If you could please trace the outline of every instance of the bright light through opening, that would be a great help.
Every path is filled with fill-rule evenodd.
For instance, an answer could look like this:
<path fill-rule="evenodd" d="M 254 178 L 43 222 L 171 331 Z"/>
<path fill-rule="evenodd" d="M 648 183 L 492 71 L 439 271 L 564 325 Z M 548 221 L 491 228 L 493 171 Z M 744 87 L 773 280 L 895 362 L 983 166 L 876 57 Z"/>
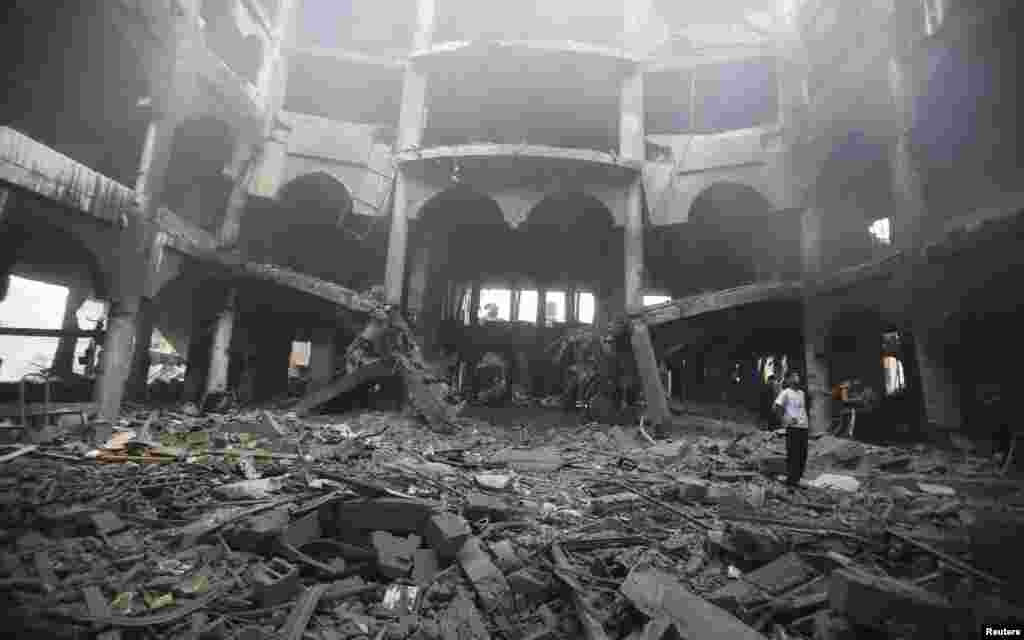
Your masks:
<path fill-rule="evenodd" d="M 520 294 L 519 316 L 516 320 L 535 323 L 537 318 L 538 298 L 538 292 L 535 290 L 522 290 Z"/>
<path fill-rule="evenodd" d="M 884 218 L 873 221 L 869 228 L 869 232 L 876 242 L 883 245 L 890 245 L 892 242 L 892 237 L 891 222 L 889 218 Z"/>
<path fill-rule="evenodd" d="M 652 306 L 665 303 L 671 301 L 671 297 L 663 295 L 643 295 L 643 302 L 644 306 Z"/>
<path fill-rule="evenodd" d="M 583 292 L 579 294 L 579 299 L 577 313 L 579 322 L 587 324 L 593 324 L 595 312 L 595 299 L 592 293 Z"/>
<path fill-rule="evenodd" d="M 480 296 L 480 308 L 478 311 L 478 317 L 483 320 L 488 321 L 495 321 L 499 320 L 506 321 L 510 320 L 511 308 L 511 291 L 507 289 L 481 289 Z"/>
<path fill-rule="evenodd" d="M 565 322 L 566 316 L 566 295 L 564 291 L 547 291 L 545 307 L 545 319 L 546 323 L 561 322 Z"/>

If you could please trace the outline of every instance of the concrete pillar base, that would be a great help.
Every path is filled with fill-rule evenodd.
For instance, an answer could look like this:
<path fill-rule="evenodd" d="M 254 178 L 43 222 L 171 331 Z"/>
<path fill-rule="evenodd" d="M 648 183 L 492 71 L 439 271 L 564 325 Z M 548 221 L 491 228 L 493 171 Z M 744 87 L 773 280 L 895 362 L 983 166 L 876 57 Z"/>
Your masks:
<path fill-rule="evenodd" d="M 217 394 L 226 392 L 227 388 L 230 359 L 230 348 L 235 318 L 235 303 L 236 293 L 233 288 L 227 294 L 224 307 L 218 316 L 211 349 L 209 373 L 207 377 L 206 394 Z"/>
<path fill-rule="evenodd" d="M 960 403 L 960 389 L 952 374 L 946 345 L 936 330 L 916 328 L 914 333 L 916 342 L 915 354 L 920 378 L 925 419 L 929 428 L 941 431 L 954 431 L 961 429 L 963 421 Z"/>
<path fill-rule="evenodd" d="M 96 388 L 96 400 L 99 405 L 99 413 L 102 420 L 113 422 L 119 418 L 121 405 L 131 364 L 136 332 L 136 325 L 139 303 L 137 299 L 113 303 L 109 314 L 102 356 L 102 369 Z"/>
<path fill-rule="evenodd" d="M 128 383 L 128 391 L 131 398 L 144 401 L 147 397 L 149 371 L 151 364 L 150 350 L 155 320 L 152 302 L 148 299 L 143 299 L 140 304 L 140 308 L 137 321 L 137 331 L 135 341 L 135 348 Z"/>
<path fill-rule="evenodd" d="M 315 329 L 312 336 L 310 360 L 311 377 L 313 384 L 328 383 L 334 376 L 336 348 L 335 344 L 336 330 L 332 328 Z"/>

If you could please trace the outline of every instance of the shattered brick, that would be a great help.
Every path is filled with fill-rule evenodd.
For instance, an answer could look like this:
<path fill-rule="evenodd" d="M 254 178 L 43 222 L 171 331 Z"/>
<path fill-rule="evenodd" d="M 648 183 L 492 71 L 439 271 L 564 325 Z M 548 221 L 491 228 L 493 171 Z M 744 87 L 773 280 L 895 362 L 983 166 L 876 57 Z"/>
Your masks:
<path fill-rule="evenodd" d="M 422 586 L 427 584 L 432 580 L 439 570 L 439 563 L 437 552 L 433 549 L 417 549 L 413 555 L 413 581 L 418 585 Z"/>
<path fill-rule="evenodd" d="M 950 619 L 950 603 L 944 598 L 915 585 L 892 578 L 871 575 L 855 569 L 839 569 L 832 573 L 828 590 L 830 607 L 856 624 L 883 630 L 887 622 L 913 623 L 927 629 L 940 630 Z"/>
<path fill-rule="evenodd" d="M 660 570 L 634 568 L 620 588 L 620 592 L 640 611 L 653 618 L 667 618 L 672 620 L 678 628 L 687 631 L 687 638 L 728 638 L 732 640 L 765 640 L 762 635 L 726 611 L 694 594 L 671 575 Z"/>
<path fill-rule="evenodd" d="M 522 567 L 522 561 L 518 555 L 513 544 L 507 540 L 503 540 L 490 545 L 490 549 L 495 558 L 497 566 L 505 573 L 515 571 Z"/>
<path fill-rule="evenodd" d="M 412 561 L 413 555 L 420 542 L 419 536 L 411 536 L 407 538 L 401 538 L 385 531 L 375 531 L 372 535 L 373 545 L 377 552 L 377 562 L 380 573 L 389 579 L 395 579 L 408 576 L 412 568 Z"/>
<path fill-rule="evenodd" d="M 287 508 L 280 508 L 246 518 L 235 525 L 227 528 L 224 533 L 226 539 L 234 549 L 256 553 L 264 553 L 272 550 L 276 544 L 279 537 L 287 528 L 290 517 Z"/>
<path fill-rule="evenodd" d="M 108 511 L 102 511 L 91 515 L 90 518 L 98 533 L 104 536 L 116 533 L 128 527 L 115 513 Z"/>
<path fill-rule="evenodd" d="M 491 561 L 477 538 L 470 538 L 458 554 L 458 561 L 477 592 L 486 611 L 491 612 L 497 610 L 504 612 L 511 610 L 511 594 L 509 585 L 504 575 Z"/>
<path fill-rule="evenodd" d="M 678 500 L 700 502 L 705 500 L 708 496 L 709 488 L 708 483 L 697 478 L 687 477 L 679 479 L 676 487 Z"/>
<path fill-rule="evenodd" d="M 412 533 L 422 531 L 427 521 L 436 511 L 435 507 L 425 502 L 396 498 L 380 498 L 371 500 L 344 502 L 337 503 L 335 519 L 339 527 L 363 531 L 389 531 L 397 533 Z"/>
<path fill-rule="evenodd" d="M 780 475 L 785 475 L 787 472 L 786 457 L 779 455 L 772 455 L 762 457 L 758 459 L 758 468 L 762 474 L 772 477 Z"/>
<path fill-rule="evenodd" d="M 641 499 L 637 494 L 630 492 L 622 492 L 596 497 L 591 502 L 593 513 L 600 515 L 619 508 L 626 507 L 638 503 Z"/>
<path fill-rule="evenodd" d="M 507 576 L 508 583 L 513 592 L 523 595 L 534 596 L 548 592 L 551 588 L 550 582 L 546 577 L 531 569 L 527 568 L 512 573 Z"/>
<path fill-rule="evenodd" d="M 469 526 L 465 519 L 457 515 L 449 513 L 443 513 L 432 516 L 428 521 L 424 532 L 426 540 L 430 547 L 437 551 L 440 558 L 445 560 L 454 559 L 471 534 Z"/>
<path fill-rule="evenodd" d="M 291 599 L 300 588 L 298 568 L 284 560 L 280 558 L 275 558 L 268 563 L 261 563 L 250 570 L 250 577 L 255 595 L 262 607 L 271 607 Z"/>
<path fill-rule="evenodd" d="M 477 492 L 469 494 L 466 499 L 465 512 L 466 517 L 471 521 L 475 521 L 486 518 L 494 522 L 507 520 L 511 509 L 503 500 L 489 495 Z"/>

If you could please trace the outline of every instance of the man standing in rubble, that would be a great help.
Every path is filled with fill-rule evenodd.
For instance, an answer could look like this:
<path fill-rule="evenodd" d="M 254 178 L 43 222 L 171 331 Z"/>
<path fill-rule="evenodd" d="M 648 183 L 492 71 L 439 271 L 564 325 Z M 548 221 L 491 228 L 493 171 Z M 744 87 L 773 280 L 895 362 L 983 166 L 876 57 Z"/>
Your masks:
<path fill-rule="evenodd" d="M 787 482 L 790 486 L 798 486 L 805 470 L 808 453 L 809 425 L 805 392 L 800 387 L 800 374 L 792 369 L 786 376 L 786 384 L 775 400 L 774 406 L 782 424 L 786 429 L 787 469 L 788 473 Z"/>

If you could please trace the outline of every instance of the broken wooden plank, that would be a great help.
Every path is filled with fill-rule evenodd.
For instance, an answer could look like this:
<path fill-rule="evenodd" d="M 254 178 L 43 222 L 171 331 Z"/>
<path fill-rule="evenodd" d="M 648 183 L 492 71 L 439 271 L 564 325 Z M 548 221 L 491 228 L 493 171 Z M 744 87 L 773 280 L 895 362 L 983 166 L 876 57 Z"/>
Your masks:
<path fill-rule="evenodd" d="M 102 340 L 105 335 L 105 331 L 101 330 L 83 330 L 49 329 L 25 327 L 0 327 L 0 336 L 61 338 L 65 337 L 72 338 L 90 338 L 98 340 Z"/>
<path fill-rule="evenodd" d="M 271 282 L 317 297 L 347 309 L 365 313 L 373 311 L 377 306 L 376 302 L 369 297 L 347 288 L 336 283 L 324 280 L 275 265 L 247 262 L 238 267 L 242 274 L 249 277 Z"/>
<path fill-rule="evenodd" d="M 66 414 L 95 414 L 98 410 L 98 404 L 94 402 L 85 402 L 77 403 L 70 402 L 66 403 L 33 403 L 24 405 L 24 415 L 21 403 L 12 403 L 0 404 L 0 417 L 12 417 Z"/>
<path fill-rule="evenodd" d="M 565 552 L 557 542 L 551 545 L 551 551 L 555 566 L 555 575 L 573 590 L 572 600 L 585 635 L 588 640 L 608 640 L 608 636 L 604 630 L 603 626 L 590 606 L 584 598 L 586 591 L 579 583 L 571 573 L 571 567 Z"/>
<path fill-rule="evenodd" d="M 0 463 L 5 463 L 22 456 L 33 452 L 38 449 L 38 445 L 27 445 L 18 448 L 14 451 L 0 456 Z"/>
<path fill-rule="evenodd" d="M 633 568 L 619 591 L 640 611 L 653 618 L 667 617 L 673 620 L 678 628 L 686 631 L 686 637 L 703 640 L 765 640 L 764 636 L 727 612 L 691 592 L 668 573 L 655 569 Z"/>
<path fill-rule="evenodd" d="M 322 597 L 331 587 L 331 583 L 321 583 L 307 589 L 299 599 L 292 611 L 281 632 L 281 637 L 285 640 L 301 640 L 312 616 Z"/>
<path fill-rule="evenodd" d="M 642 313 L 649 327 L 717 311 L 756 303 L 774 301 L 797 301 L 801 299 L 803 284 L 797 280 L 784 282 L 765 282 L 746 285 L 734 288 L 700 294 L 686 297 L 648 308 Z"/>
<path fill-rule="evenodd" d="M 307 414 L 314 409 L 373 380 L 395 375 L 396 371 L 394 360 L 389 359 L 376 362 L 359 368 L 324 387 L 313 391 L 305 396 L 293 407 L 293 411 L 300 417 Z"/>

